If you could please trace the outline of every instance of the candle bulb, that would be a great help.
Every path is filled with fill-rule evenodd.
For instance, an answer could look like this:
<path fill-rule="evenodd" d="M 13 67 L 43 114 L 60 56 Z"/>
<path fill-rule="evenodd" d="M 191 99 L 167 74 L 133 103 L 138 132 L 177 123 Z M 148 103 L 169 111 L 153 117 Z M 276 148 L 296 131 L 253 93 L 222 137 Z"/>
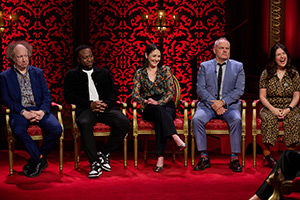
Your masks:
<path fill-rule="evenodd" d="M 9 14 L 9 25 L 12 25 L 13 23 L 13 19 L 12 14 Z"/>

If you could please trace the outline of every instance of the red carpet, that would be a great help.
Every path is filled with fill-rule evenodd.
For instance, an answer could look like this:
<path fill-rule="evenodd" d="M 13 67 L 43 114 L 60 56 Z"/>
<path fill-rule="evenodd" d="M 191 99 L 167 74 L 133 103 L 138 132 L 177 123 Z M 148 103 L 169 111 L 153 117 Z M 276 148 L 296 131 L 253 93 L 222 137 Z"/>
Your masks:
<path fill-rule="evenodd" d="M 31 200 L 40 199 L 46 200 L 61 199 L 91 200 L 98 199 L 108 200 L 113 199 L 137 199 L 141 200 L 146 199 L 189 199 L 216 200 L 220 199 L 231 200 L 246 200 L 251 197 L 270 171 L 271 169 L 263 165 L 262 160 L 260 155 L 258 155 L 258 165 L 256 169 L 252 169 L 252 155 L 247 155 L 246 166 L 242 173 L 234 173 L 228 167 L 229 155 L 211 155 L 212 167 L 203 171 L 198 172 L 192 171 L 190 159 L 186 170 L 183 166 L 183 155 L 178 155 L 175 163 L 171 163 L 171 155 L 167 154 L 164 170 L 158 174 L 153 172 L 152 168 L 155 164 L 155 158 L 151 153 L 147 162 L 144 162 L 140 153 L 138 169 L 134 168 L 132 152 L 129 152 L 129 157 L 128 168 L 124 169 L 122 165 L 122 157 L 121 153 L 116 153 L 111 156 L 111 160 L 112 172 L 104 172 L 98 179 L 88 179 L 87 174 L 90 169 L 85 155 L 81 156 L 80 169 L 79 171 L 74 170 L 73 160 L 73 156 L 72 152 L 65 152 L 64 161 L 64 173 L 59 175 L 57 154 L 54 151 L 49 157 L 49 167 L 39 177 L 33 178 L 28 178 L 23 175 L 22 167 L 26 162 L 28 154 L 23 151 L 15 151 L 14 166 L 15 174 L 11 176 L 8 175 L 8 158 L 7 151 L 0 151 L 0 199 L 6 200 L 13 199 L 27 199 Z"/>

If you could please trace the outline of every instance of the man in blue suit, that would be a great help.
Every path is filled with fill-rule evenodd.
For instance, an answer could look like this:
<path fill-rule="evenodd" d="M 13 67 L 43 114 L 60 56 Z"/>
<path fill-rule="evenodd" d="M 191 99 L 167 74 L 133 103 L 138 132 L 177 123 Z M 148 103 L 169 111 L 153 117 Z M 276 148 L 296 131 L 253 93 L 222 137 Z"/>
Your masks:
<path fill-rule="evenodd" d="M 197 79 L 197 93 L 200 99 L 197 105 L 197 109 L 193 118 L 193 127 L 198 151 L 201 152 L 200 160 L 194 168 L 196 171 L 211 167 L 210 159 L 207 152 L 207 142 L 205 129 L 205 125 L 213 118 L 219 118 L 224 120 L 228 123 L 230 131 L 231 152 L 232 153 L 229 167 L 235 172 L 242 172 L 242 168 L 239 162 L 237 154 L 241 152 L 241 133 L 242 129 L 241 112 L 241 105 L 239 99 L 244 94 L 245 76 L 243 67 L 243 63 L 230 59 L 230 42 L 225 38 L 223 37 L 215 41 L 214 49 L 213 50 L 216 57 L 214 59 L 201 63 Z"/>
<path fill-rule="evenodd" d="M 29 65 L 29 60 L 32 55 L 32 46 L 26 41 L 17 41 L 9 44 L 6 51 L 8 60 L 13 64 L 13 66 L 0 74 L 1 86 L 2 103 L 11 110 L 10 119 L 10 123 L 14 136 L 23 143 L 31 157 L 23 168 L 24 174 L 28 177 L 35 177 L 40 175 L 43 169 L 48 168 L 48 164 L 46 157 L 52 149 L 55 143 L 59 138 L 61 136 L 62 128 L 55 116 L 51 113 L 50 108 L 52 97 L 47 86 L 42 70 L 38 68 Z M 41 127 L 46 133 L 42 146 L 39 149 L 27 132 L 30 123 L 35 123 Z"/>

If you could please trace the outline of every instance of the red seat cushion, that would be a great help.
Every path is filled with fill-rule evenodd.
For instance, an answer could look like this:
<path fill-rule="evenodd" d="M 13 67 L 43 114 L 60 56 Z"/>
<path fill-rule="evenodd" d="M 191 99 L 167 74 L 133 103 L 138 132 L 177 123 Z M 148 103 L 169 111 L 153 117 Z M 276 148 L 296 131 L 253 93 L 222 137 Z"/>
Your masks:
<path fill-rule="evenodd" d="M 153 130 L 154 128 L 154 123 L 146 120 L 140 119 L 138 119 L 137 122 L 138 126 L 138 130 Z M 176 129 L 183 130 L 183 128 L 184 120 L 181 118 L 176 118 L 174 121 L 175 127 Z"/>
<path fill-rule="evenodd" d="M 42 129 L 37 125 L 30 125 L 28 129 L 27 130 L 28 134 L 31 136 L 43 135 L 42 134 Z"/>
<path fill-rule="evenodd" d="M 256 121 L 256 129 L 261 129 L 261 121 L 263 121 L 259 118 L 257 118 Z M 283 122 L 281 121 L 279 121 L 279 128 L 280 130 L 284 130 L 283 127 Z"/>
<path fill-rule="evenodd" d="M 229 129 L 228 125 L 224 120 L 218 119 L 212 119 L 206 124 L 205 128 L 208 130 L 227 130 Z"/>
<path fill-rule="evenodd" d="M 93 129 L 93 132 L 106 132 L 110 131 L 110 126 L 107 125 L 102 123 L 96 123 Z"/>

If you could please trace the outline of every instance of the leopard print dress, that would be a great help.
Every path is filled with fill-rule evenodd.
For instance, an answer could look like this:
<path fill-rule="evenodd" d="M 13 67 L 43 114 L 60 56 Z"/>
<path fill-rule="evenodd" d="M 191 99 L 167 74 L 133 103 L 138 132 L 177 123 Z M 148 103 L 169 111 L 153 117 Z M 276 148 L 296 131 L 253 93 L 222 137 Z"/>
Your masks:
<path fill-rule="evenodd" d="M 266 79 L 267 75 L 267 71 L 265 70 L 260 77 L 259 88 L 267 88 L 267 99 L 271 105 L 277 108 L 287 108 L 292 100 L 294 91 L 300 91 L 300 81 L 299 75 L 298 71 L 292 80 L 286 71 L 284 75 L 281 82 L 276 74 L 269 80 Z M 261 129 L 262 139 L 263 143 L 268 143 L 274 146 L 277 140 L 279 132 L 279 126 L 278 119 L 270 110 L 265 107 L 263 107 L 260 112 L 261 121 Z M 300 110 L 298 106 L 297 106 L 287 114 L 283 121 L 284 135 L 284 139 L 286 147 L 287 146 L 300 142 Z"/>

